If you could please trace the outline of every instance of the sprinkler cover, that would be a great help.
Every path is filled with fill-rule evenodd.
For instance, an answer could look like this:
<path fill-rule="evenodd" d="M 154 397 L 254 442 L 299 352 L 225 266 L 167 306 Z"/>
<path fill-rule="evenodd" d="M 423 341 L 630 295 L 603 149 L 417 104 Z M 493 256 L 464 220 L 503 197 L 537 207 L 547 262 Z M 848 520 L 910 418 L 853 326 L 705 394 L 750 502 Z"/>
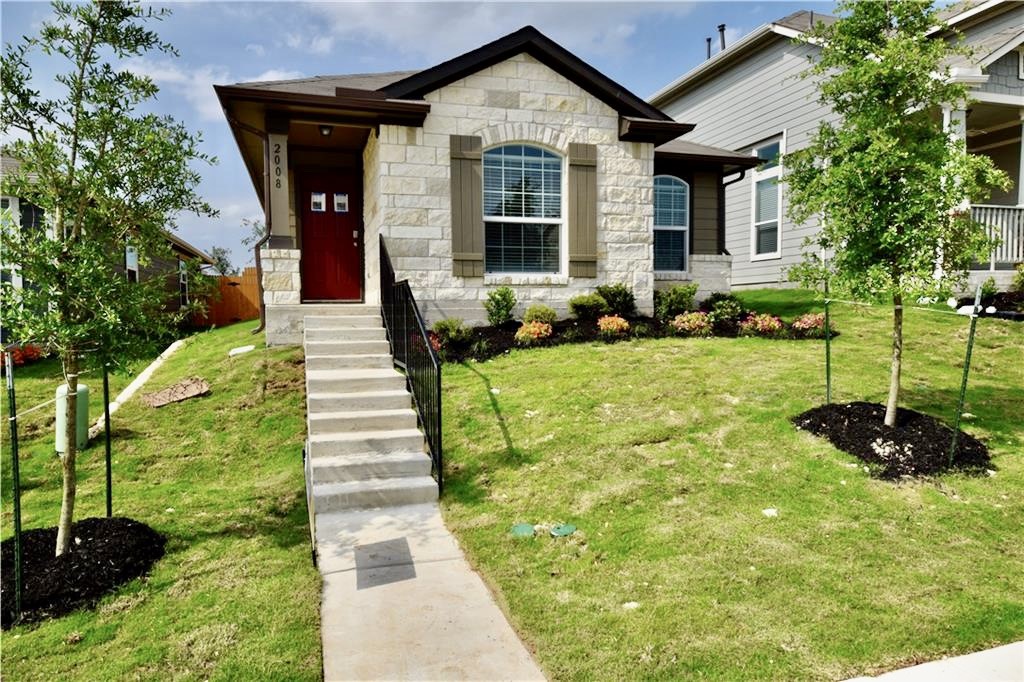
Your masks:
<path fill-rule="evenodd" d="M 552 528 L 550 532 L 552 537 L 562 537 L 570 535 L 576 531 L 576 526 L 569 524 L 562 524 Z"/>
<path fill-rule="evenodd" d="M 532 537 L 534 534 L 534 525 L 527 523 L 521 523 L 513 526 L 511 532 L 514 537 Z"/>

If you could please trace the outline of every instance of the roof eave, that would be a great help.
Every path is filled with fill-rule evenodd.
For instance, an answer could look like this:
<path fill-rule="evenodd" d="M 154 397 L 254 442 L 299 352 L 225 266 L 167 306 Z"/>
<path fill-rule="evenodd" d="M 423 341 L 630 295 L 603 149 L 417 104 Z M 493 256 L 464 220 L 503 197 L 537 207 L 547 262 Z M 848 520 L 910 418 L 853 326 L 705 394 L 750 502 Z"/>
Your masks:
<path fill-rule="evenodd" d="M 691 131 L 695 128 L 694 124 L 678 122 L 673 120 L 647 119 L 626 116 L 620 116 L 619 123 L 619 139 L 623 141 L 642 142 L 650 142 L 659 145 L 677 138 Z"/>

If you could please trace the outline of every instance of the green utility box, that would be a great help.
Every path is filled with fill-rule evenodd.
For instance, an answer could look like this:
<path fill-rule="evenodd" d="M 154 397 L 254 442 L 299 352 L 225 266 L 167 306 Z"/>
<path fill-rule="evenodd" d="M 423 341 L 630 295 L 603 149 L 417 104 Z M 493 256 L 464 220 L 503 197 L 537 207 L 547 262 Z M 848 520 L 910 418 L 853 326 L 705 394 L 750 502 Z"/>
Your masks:
<path fill-rule="evenodd" d="M 76 425 L 77 445 L 79 449 L 84 448 L 88 441 L 89 419 L 89 388 L 84 384 L 79 383 L 77 389 L 77 406 Z M 67 384 L 61 384 L 56 391 L 56 451 L 62 453 L 67 451 L 66 424 L 67 424 L 68 388 Z"/>

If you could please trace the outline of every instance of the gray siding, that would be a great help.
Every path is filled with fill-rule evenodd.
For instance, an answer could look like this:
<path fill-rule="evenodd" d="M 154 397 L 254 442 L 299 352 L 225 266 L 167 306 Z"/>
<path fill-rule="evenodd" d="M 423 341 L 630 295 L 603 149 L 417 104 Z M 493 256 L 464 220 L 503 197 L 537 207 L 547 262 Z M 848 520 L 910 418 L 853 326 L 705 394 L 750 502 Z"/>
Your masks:
<path fill-rule="evenodd" d="M 1024 80 L 1020 79 L 1019 64 L 1020 54 L 1015 49 L 990 65 L 985 71 L 989 76 L 989 81 L 977 89 L 986 92 L 1009 95 L 1024 96 Z"/>
<path fill-rule="evenodd" d="M 744 62 L 693 89 L 661 109 L 678 120 L 697 124 L 695 130 L 687 135 L 687 140 L 742 151 L 750 150 L 755 143 L 782 134 L 786 137 L 786 151 L 790 152 L 806 146 L 822 120 L 822 109 L 817 99 L 814 79 L 801 78 L 817 48 L 796 44 L 781 37 Z M 783 184 L 783 219 L 781 227 L 781 258 L 771 260 L 751 261 L 751 196 L 752 180 L 748 177 L 726 189 L 726 249 L 733 255 L 732 282 L 734 286 L 772 285 L 787 281 L 786 270 L 800 261 L 803 241 L 817 230 L 816 223 L 796 225 L 785 216 L 786 205 L 785 188 Z"/>
<path fill-rule="evenodd" d="M 986 203 L 1000 205 L 1017 205 L 1021 145 L 1020 141 L 998 147 L 982 152 L 992 158 L 995 165 L 1007 173 L 1014 184 L 1008 191 L 995 190 L 990 198 Z"/>

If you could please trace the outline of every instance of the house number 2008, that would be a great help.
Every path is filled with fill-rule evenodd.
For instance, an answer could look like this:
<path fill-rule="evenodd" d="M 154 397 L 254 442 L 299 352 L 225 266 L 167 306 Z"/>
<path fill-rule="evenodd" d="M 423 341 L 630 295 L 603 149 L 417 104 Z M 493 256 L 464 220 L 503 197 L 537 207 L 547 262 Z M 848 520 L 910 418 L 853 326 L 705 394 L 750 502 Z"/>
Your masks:
<path fill-rule="evenodd" d="M 273 157 L 275 181 L 275 188 L 281 189 L 282 185 L 281 175 L 282 177 L 281 158 L 280 154 L 281 150 L 281 143 L 274 143 L 274 157 Z"/>

